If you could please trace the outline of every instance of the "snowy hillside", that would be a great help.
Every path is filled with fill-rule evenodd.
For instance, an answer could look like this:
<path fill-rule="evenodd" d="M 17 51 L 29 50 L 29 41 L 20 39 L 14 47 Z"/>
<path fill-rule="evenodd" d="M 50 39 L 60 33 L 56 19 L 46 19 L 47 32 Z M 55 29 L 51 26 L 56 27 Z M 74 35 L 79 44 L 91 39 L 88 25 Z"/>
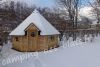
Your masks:
<path fill-rule="evenodd" d="M 64 38 L 62 42 L 63 44 L 63 46 L 56 49 L 50 50 L 49 52 L 45 51 L 47 52 L 33 53 L 22 53 L 15 51 L 11 49 L 10 50 L 11 46 L 10 43 L 4 46 L 3 49 L 4 49 L 2 53 L 3 53 L 3 57 L 0 58 L 2 58 L 0 62 L 0 64 L 1 62 L 0 67 L 4 66 L 2 67 L 100 67 L 100 36 L 98 37 L 97 37 L 91 42 L 90 40 L 92 39 L 88 38 L 87 37 L 87 42 L 80 42 L 80 41 L 78 38 L 77 41 L 73 42 L 71 41 L 71 37 L 68 42 L 64 41 Z M 29 57 L 25 58 L 26 54 Z M 19 57 L 20 59 L 17 58 Z M 15 61 L 13 60 L 16 59 Z M 8 61 L 8 65 L 7 63 Z M 12 62 L 14 63 L 11 63 Z"/>

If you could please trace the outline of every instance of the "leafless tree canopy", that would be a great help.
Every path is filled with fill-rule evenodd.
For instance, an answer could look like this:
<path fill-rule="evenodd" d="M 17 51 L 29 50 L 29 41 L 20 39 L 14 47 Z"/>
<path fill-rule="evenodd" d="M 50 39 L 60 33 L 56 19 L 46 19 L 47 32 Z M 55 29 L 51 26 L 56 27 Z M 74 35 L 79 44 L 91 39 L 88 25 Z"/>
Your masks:
<path fill-rule="evenodd" d="M 93 11 L 96 16 L 97 22 L 98 23 L 100 23 L 100 0 L 94 0 L 94 2 L 93 3 L 89 2 L 91 6 L 92 6 L 94 10 Z"/>
<path fill-rule="evenodd" d="M 69 17 L 70 19 L 73 23 L 73 28 L 77 28 L 77 24 L 78 16 L 78 12 L 80 1 L 81 0 L 60 0 L 58 1 L 59 3 L 63 8 L 64 10 L 65 8 L 66 12 L 68 12 Z"/>

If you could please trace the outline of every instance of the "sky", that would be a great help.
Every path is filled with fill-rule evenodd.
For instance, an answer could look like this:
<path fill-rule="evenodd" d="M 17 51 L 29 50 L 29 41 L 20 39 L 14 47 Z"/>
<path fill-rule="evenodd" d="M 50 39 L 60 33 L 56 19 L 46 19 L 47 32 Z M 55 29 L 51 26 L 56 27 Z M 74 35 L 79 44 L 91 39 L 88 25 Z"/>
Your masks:
<path fill-rule="evenodd" d="M 55 0 L 14 0 L 12 1 L 17 1 L 24 2 L 28 4 L 30 6 L 35 4 L 36 6 L 43 7 L 54 7 L 55 5 Z M 4 1 L 8 1 L 8 2 L 13 0 L 2 0 Z"/>
<path fill-rule="evenodd" d="M 84 7 L 90 6 L 89 2 L 93 3 L 92 2 L 95 0 L 81 0 L 80 3 L 81 6 L 79 6 L 83 8 Z"/>
<path fill-rule="evenodd" d="M 15 1 L 19 1 L 27 3 L 29 5 L 34 5 L 35 3 L 36 6 L 45 7 L 53 7 L 57 5 L 55 2 L 59 0 L 12 0 Z M 84 5 L 88 5 L 88 3 L 89 1 L 93 1 L 94 0 L 81 0 L 82 3 L 81 3 L 84 7 Z M 5 1 L 12 1 L 10 0 L 2 0 Z"/>
<path fill-rule="evenodd" d="M 20 1 L 24 2 L 23 1 L 29 4 L 29 5 L 34 4 L 38 6 L 45 7 L 50 7 L 54 6 L 54 0 L 20 0 Z"/>

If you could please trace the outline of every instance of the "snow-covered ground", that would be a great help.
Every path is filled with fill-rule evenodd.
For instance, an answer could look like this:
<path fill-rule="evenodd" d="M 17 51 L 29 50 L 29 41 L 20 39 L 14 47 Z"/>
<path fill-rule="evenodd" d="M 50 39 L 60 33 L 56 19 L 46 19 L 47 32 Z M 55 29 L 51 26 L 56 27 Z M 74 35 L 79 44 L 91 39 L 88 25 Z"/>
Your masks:
<path fill-rule="evenodd" d="M 11 48 L 11 46 L 9 44 L 2 48 L 4 49 L 2 53 L 3 53 L 3 57 L 0 58 L 2 58 L 0 62 L 0 67 L 100 67 L 100 36 L 98 37 L 96 37 L 91 43 L 90 41 L 84 42 L 80 42 L 79 40 L 72 42 L 70 37 L 70 40 L 68 42 L 64 42 L 64 39 L 62 43 L 65 45 L 56 49 L 51 50 L 48 52 L 43 52 L 35 53 L 37 52 L 33 53 L 29 53 L 28 54 L 31 55 L 31 56 L 30 57 L 26 59 L 24 58 L 24 60 L 22 61 L 19 60 L 13 63 L 12 63 L 5 65 L 7 60 L 8 62 L 10 58 L 11 59 L 15 57 L 21 56 L 23 57 L 22 55 L 25 54 L 27 54 L 28 53 L 21 53 L 13 50 L 12 49 L 8 49 Z M 35 55 L 33 56 L 31 54 Z M 9 48 L 8 48 L 8 45 L 9 47 Z"/>

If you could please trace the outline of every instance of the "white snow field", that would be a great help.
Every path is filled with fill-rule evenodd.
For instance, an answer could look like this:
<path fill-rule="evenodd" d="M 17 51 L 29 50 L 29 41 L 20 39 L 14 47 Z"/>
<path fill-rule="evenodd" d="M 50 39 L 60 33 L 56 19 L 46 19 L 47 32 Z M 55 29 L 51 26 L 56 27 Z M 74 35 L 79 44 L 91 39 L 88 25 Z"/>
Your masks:
<path fill-rule="evenodd" d="M 44 54 L 44 52 L 35 53 L 37 52 L 33 53 L 35 52 L 31 53 L 35 55 L 36 56 L 32 56 L 22 61 L 19 60 L 13 63 L 7 64 L 6 64 L 9 59 L 11 59 L 17 56 L 21 56 L 22 54 L 26 54 L 28 53 L 23 53 L 15 51 L 11 49 L 10 48 L 11 47 L 8 43 L 8 45 L 4 45 L 6 46 L 2 48 L 4 49 L 3 51 L 5 52 L 2 52 L 3 56 L 0 62 L 0 67 L 100 67 L 100 36 L 98 37 L 96 37 L 93 41 L 93 42 L 88 41 L 83 43 L 84 42 L 81 42 L 78 40 L 74 42 L 70 41 L 66 42 L 63 41 L 62 43 L 64 44 L 64 47 L 60 47 L 56 49 L 50 50 L 48 53 L 47 50 Z M 30 54 L 29 52 L 28 54 Z M 67 45 L 68 44 L 70 45 Z M 9 45 L 9 48 L 8 47 Z"/>

